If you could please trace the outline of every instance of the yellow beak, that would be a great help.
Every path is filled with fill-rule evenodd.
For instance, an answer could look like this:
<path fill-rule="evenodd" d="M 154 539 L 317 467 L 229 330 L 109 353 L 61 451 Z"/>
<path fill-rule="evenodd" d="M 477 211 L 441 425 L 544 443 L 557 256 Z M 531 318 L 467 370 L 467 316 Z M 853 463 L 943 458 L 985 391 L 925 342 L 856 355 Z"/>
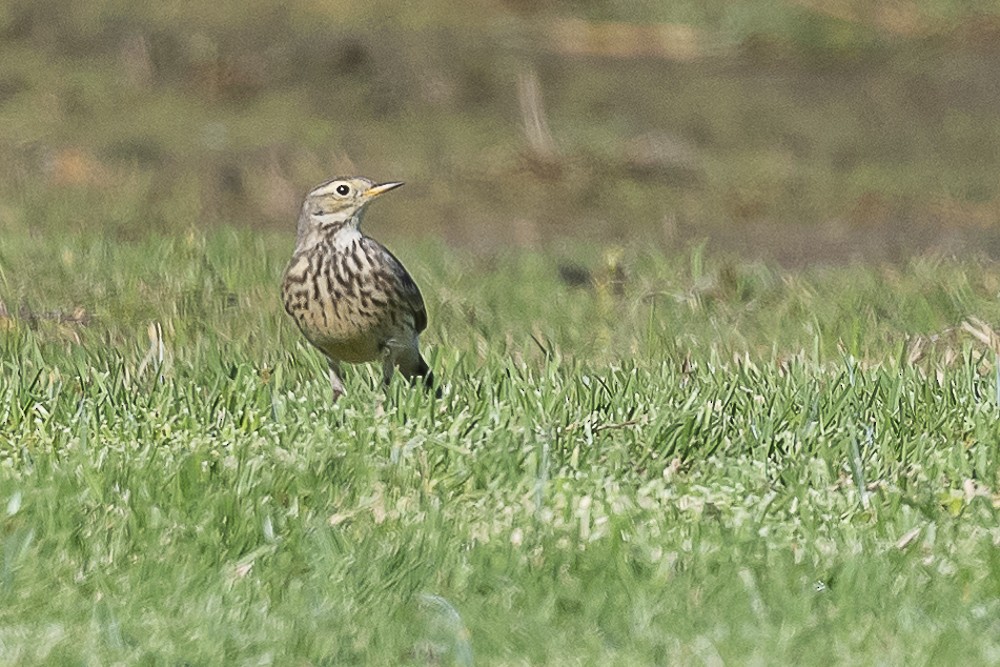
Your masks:
<path fill-rule="evenodd" d="M 403 185 L 403 182 L 389 182 L 387 183 L 375 185 L 365 191 L 363 195 L 367 198 L 372 198 L 394 189 Z"/>

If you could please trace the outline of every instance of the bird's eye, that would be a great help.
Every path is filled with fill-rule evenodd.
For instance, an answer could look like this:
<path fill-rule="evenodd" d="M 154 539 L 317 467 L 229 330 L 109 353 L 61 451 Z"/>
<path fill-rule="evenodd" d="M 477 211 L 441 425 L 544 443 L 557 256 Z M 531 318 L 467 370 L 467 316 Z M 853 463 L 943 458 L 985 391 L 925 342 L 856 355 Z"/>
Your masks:
<path fill-rule="evenodd" d="M 342 184 L 336 187 L 336 191 L 338 195 L 344 196 L 348 195 L 351 191 L 350 187 L 346 184 Z"/>

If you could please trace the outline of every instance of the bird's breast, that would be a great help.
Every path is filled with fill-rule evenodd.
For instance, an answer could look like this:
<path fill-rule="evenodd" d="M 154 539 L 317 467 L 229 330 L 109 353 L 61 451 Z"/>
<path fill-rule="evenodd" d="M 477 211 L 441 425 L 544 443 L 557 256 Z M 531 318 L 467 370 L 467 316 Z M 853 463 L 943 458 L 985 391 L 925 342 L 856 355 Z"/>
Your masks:
<path fill-rule="evenodd" d="M 405 321 L 405 314 L 395 307 L 390 283 L 359 245 L 353 244 L 344 250 L 327 244 L 293 256 L 286 270 L 283 282 L 283 298 L 285 307 L 309 341 L 330 356 L 343 361 L 360 362 L 376 358 L 385 339 L 391 337 L 395 330 L 414 324 Z"/>

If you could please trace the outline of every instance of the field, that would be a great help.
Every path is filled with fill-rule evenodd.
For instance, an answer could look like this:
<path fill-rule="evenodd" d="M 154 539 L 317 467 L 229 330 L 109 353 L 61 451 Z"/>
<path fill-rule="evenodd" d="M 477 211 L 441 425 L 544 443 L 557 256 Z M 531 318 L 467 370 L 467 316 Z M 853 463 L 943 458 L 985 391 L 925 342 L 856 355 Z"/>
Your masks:
<path fill-rule="evenodd" d="M 787 271 L 707 256 L 700 247 L 670 256 L 625 248 L 615 257 L 591 256 L 592 285 L 565 285 L 552 258 L 532 252 L 483 259 L 432 244 L 397 248 L 425 287 L 433 323 L 424 339 L 445 391 L 439 401 L 397 382 L 385 395 L 373 370 L 358 367 L 346 377 L 350 395 L 333 409 L 321 365 L 281 312 L 275 286 L 290 244 L 288 237 L 222 230 L 123 245 L 82 236 L 4 245 L 0 260 L 2 287 L 29 305 L 3 318 L 2 383 L 2 661 L 6 664 L 471 664 L 475 664 L 986 663 L 998 661 L 997 384 L 987 331 L 969 317 L 996 318 L 1000 268 L 987 262 L 917 260 L 896 268 Z M 45 263 L 45 272 L 17 271 Z"/>
<path fill-rule="evenodd" d="M 231 2 L 195 4 L 10 0 L 0 16 L 0 665 L 445 665 L 1000 664 L 1000 274 L 999 11 L 991 4 L 947 0 L 707 2 L 453 3 Z M 333 407 L 323 365 L 281 309 L 279 285 L 303 191 L 326 178 L 348 172 L 408 184 L 372 207 L 364 227 L 401 257 L 422 288 L 431 318 L 422 342 L 443 390 L 440 399 L 398 381 L 383 391 L 376 368 L 350 367 L 345 398 Z"/>

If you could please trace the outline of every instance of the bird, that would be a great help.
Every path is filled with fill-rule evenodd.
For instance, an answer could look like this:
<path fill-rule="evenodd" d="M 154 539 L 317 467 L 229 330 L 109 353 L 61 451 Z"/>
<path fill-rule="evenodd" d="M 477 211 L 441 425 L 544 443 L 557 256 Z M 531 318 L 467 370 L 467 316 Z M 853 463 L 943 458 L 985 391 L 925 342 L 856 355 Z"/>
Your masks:
<path fill-rule="evenodd" d="M 320 184 L 306 195 L 298 220 L 295 248 L 283 276 L 282 291 L 284 307 L 306 339 L 326 357 L 334 403 L 347 392 L 341 378 L 341 364 L 381 361 L 383 384 L 388 387 L 396 369 L 413 383 L 420 381 L 429 388 L 434 386 L 434 375 L 420 351 L 419 336 L 427 328 L 428 318 L 422 294 L 412 277 L 397 258 L 384 246 L 361 231 L 360 227 L 367 208 L 374 199 L 403 185 L 399 182 L 376 183 L 365 177 L 339 177 Z"/>

